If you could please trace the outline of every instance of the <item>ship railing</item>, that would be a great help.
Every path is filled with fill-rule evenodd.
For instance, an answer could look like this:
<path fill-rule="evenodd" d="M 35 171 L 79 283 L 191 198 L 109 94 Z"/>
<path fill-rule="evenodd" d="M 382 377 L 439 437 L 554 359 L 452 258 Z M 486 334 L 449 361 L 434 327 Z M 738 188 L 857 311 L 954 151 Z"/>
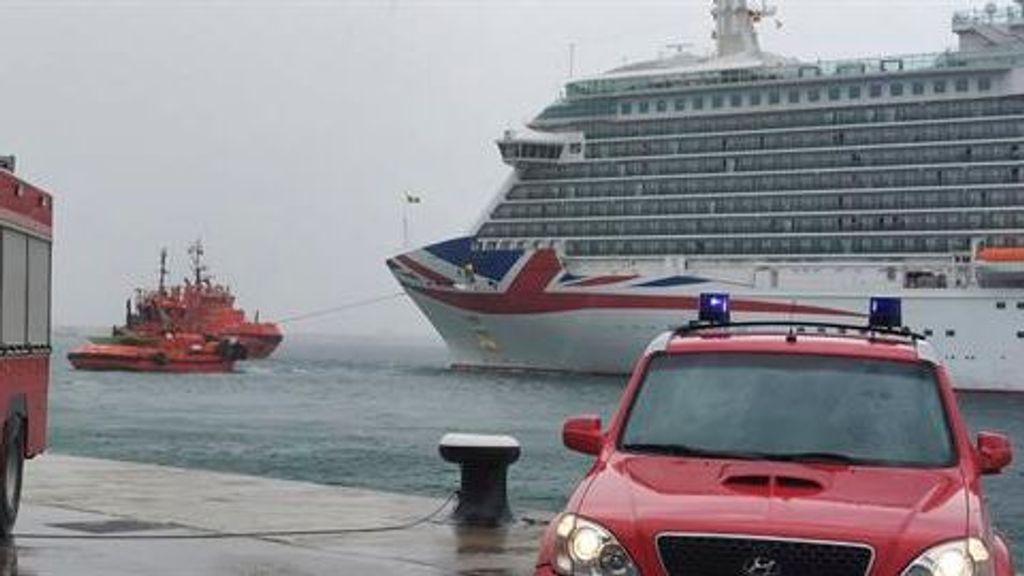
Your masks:
<path fill-rule="evenodd" d="M 954 31 L 962 31 L 978 25 L 1024 25 L 1024 8 L 1010 6 L 1001 8 L 991 5 L 983 9 L 976 8 L 968 10 L 959 11 L 954 14 L 952 21 Z"/>
<path fill-rule="evenodd" d="M 654 93 L 740 84 L 834 78 L 848 79 L 858 76 L 872 76 L 930 70 L 939 71 L 974 69 L 1004 69 L 1024 64 L 1024 50 L 1009 49 L 972 52 L 951 51 L 856 59 L 847 59 L 760 66 L 741 69 L 695 72 L 664 73 L 618 77 L 597 77 L 568 83 L 562 103 L 593 97 L 648 92 Z"/>

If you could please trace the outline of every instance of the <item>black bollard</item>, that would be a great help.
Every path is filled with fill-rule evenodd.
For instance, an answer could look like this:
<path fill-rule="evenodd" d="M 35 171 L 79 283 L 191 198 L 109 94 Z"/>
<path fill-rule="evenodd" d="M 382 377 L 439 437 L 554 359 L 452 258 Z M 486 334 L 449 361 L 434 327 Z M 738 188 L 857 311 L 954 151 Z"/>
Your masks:
<path fill-rule="evenodd" d="M 465 434 L 447 434 L 440 440 L 439 451 L 444 460 L 459 464 L 461 468 L 461 484 L 457 508 L 451 517 L 460 525 L 487 527 L 497 527 L 508 523 L 512 518 L 507 492 L 507 468 L 520 457 L 520 446 L 517 440 L 509 436 L 496 436 Z"/>

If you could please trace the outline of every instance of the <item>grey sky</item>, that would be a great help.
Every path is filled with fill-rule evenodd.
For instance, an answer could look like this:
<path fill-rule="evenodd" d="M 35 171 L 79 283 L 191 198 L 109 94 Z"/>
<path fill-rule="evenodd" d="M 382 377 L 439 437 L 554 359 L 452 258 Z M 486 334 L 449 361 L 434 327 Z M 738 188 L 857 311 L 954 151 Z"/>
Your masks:
<path fill-rule="evenodd" d="M 154 283 L 158 248 L 169 245 L 176 278 L 185 275 L 185 245 L 199 235 L 205 240 L 215 275 L 235 286 L 243 305 L 268 317 L 286 316 L 398 291 L 382 260 L 400 247 L 402 191 L 414 191 L 425 200 L 411 211 L 414 243 L 447 239 L 467 230 L 507 174 L 492 142 L 505 128 L 518 126 L 555 98 L 568 72 L 568 44 L 577 43 L 577 73 L 595 73 L 633 59 L 652 57 L 670 43 L 689 42 L 697 52 L 710 48 L 710 0 L 353 1 L 0 1 L 0 56 L 3 62 L 0 101 L 0 153 L 17 155 L 20 173 L 58 196 L 54 318 L 57 325 L 109 325 L 121 320 L 123 300 L 134 286 Z M 783 27 L 765 26 L 761 43 L 770 51 L 809 59 L 943 50 L 955 44 L 948 25 L 953 10 L 982 3 L 952 0 L 853 1 L 777 0 Z M 429 334 L 431 329 L 405 300 L 288 327 L 294 331 Z"/>

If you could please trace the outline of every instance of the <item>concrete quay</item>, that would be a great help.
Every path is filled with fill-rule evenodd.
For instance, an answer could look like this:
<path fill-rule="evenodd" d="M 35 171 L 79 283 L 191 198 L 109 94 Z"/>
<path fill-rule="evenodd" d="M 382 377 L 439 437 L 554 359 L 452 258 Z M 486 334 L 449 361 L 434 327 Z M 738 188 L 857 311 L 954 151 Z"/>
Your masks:
<path fill-rule="evenodd" d="M 443 500 L 349 488 L 50 454 L 27 463 L 22 508 L 13 548 L 0 549 L 0 576 L 17 575 L 222 575 L 226 576 L 424 575 L 496 576 L 530 574 L 543 527 L 551 515 L 535 515 L 498 530 L 459 528 L 446 521 L 451 505 L 431 520 L 406 529 L 382 532 L 355 532 L 331 535 L 254 535 L 221 539 L 224 534 L 237 533 L 356 529 L 402 525 L 429 515 L 445 505 Z"/>

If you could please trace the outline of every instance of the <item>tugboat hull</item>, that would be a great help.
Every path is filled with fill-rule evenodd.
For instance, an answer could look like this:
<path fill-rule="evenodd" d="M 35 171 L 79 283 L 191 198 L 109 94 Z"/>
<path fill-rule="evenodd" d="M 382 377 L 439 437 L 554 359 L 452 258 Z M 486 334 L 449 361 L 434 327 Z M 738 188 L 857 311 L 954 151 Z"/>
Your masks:
<path fill-rule="evenodd" d="M 192 349 L 168 349 L 150 346 L 116 345 L 89 343 L 67 354 L 74 369 L 90 371 L 116 371 L 174 373 L 224 373 L 233 371 L 235 358 L 227 357 L 208 347 L 202 347 L 198 350 Z"/>
<path fill-rule="evenodd" d="M 264 359 L 270 356 L 276 349 L 283 339 L 283 335 L 275 324 L 268 323 L 244 323 L 233 329 L 222 331 L 221 336 L 237 342 L 245 351 L 245 359 Z"/>

